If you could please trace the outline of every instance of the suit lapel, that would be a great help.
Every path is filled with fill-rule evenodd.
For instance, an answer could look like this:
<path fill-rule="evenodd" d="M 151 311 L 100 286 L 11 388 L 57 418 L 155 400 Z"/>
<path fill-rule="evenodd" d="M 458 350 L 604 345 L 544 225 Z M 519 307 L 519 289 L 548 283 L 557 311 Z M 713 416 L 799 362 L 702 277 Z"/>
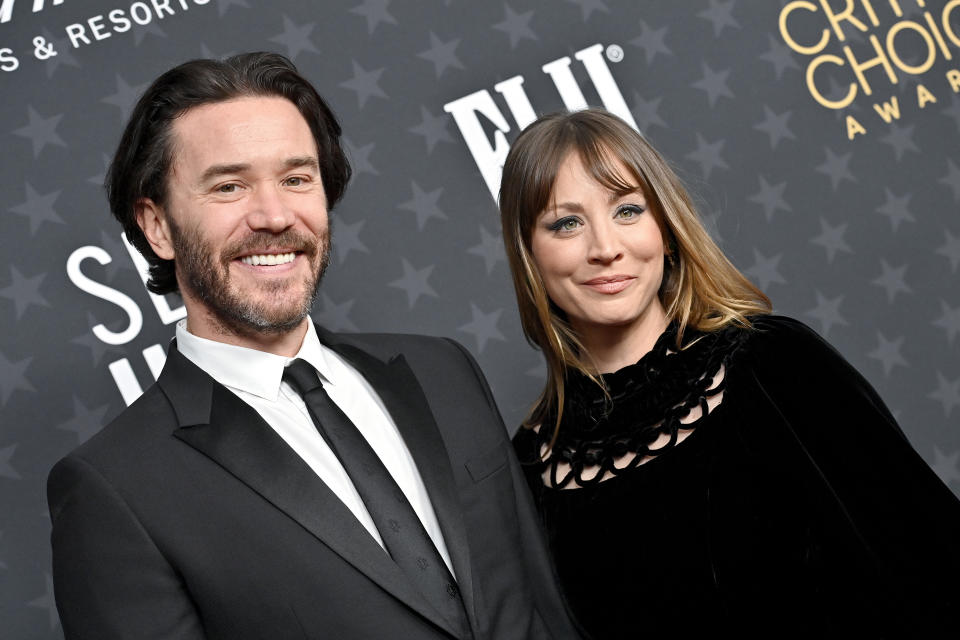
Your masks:
<path fill-rule="evenodd" d="M 173 435 L 205 455 L 302 526 L 357 569 L 394 596 L 442 628 L 452 633 L 448 624 L 411 585 L 398 567 L 337 496 L 318 478 L 316 474 L 250 406 L 214 380 L 179 353 L 173 344 L 158 382 L 177 412 L 179 424 Z"/>
<path fill-rule="evenodd" d="M 321 340 L 350 362 L 376 390 L 398 428 L 413 458 L 430 498 L 449 552 L 465 607 L 475 629 L 477 624 L 469 546 L 452 468 L 438 427 L 421 386 L 403 355 L 396 355 L 385 364 L 370 354 L 325 332 L 320 332 Z"/>

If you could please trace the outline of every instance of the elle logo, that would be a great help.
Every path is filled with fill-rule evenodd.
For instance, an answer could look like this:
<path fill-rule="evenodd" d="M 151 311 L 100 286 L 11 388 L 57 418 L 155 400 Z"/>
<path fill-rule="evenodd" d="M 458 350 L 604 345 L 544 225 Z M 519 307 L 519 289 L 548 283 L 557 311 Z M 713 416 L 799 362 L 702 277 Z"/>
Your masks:
<path fill-rule="evenodd" d="M 0 23 L 5 23 L 11 20 L 15 0 L 3 0 L 0 4 Z M 33 4 L 32 11 L 35 13 L 42 11 L 44 8 L 45 0 L 33 0 Z M 53 0 L 52 5 L 61 5 L 65 0 Z"/>
<path fill-rule="evenodd" d="M 488 90 L 480 90 L 444 105 L 444 110 L 453 116 L 492 196 L 496 200 L 499 192 L 502 169 L 509 147 L 504 134 L 510 131 L 510 127 Z M 605 108 L 619 117 L 636 129 L 636 124 L 604 59 L 604 47 L 599 43 L 574 53 L 574 57 L 582 62 Z M 571 59 L 565 56 L 542 66 L 542 71 L 550 76 L 568 110 L 584 109 L 588 106 L 586 100 L 571 71 Z M 524 77 L 517 75 L 495 85 L 493 89 L 503 97 L 520 131 L 534 121 L 537 117 L 523 88 Z M 492 146 L 483 129 L 477 114 L 482 114 L 497 127 Z M 615 44 L 606 48 L 607 58 L 615 62 L 623 58 L 623 50 Z"/>

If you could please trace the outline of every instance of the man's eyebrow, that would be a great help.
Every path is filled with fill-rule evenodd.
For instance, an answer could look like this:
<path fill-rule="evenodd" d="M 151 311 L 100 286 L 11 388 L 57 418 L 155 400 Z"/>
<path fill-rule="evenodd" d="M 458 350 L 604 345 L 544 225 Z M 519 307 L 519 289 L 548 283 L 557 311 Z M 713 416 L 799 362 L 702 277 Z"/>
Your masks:
<path fill-rule="evenodd" d="M 285 168 L 290 169 L 305 167 L 314 169 L 315 170 L 319 170 L 319 166 L 317 158 L 313 156 L 298 156 L 285 159 L 284 164 Z"/>
<path fill-rule="evenodd" d="M 235 163 L 231 164 L 219 164 L 208 167 L 201 176 L 201 182 L 205 182 L 213 178 L 224 175 L 240 173 L 251 168 L 249 164 L 243 163 Z"/>

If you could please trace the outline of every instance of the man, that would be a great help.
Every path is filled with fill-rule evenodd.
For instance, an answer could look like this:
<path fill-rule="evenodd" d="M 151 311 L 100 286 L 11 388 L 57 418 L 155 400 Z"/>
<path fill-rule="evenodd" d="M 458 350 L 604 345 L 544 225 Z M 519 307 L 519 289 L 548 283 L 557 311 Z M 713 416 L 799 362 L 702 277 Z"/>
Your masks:
<path fill-rule="evenodd" d="M 186 63 L 162 75 L 138 101 L 107 178 L 111 209 L 151 266 L 150 289 L 161 294 L 179 289 L 187 311 L 157 383 L 99 434 L 56 465 L 48 482 L 57 605 L 67 638 L 299 638 L 502 639 L 575 637 L 557 592 L 528 497 L 489 389 L 471 357 L 453 341 L 415 336 L 379 335 L 337 336 L 315 327 L 307 316 L 330 253 L 328 211 L 340 199 L 351 172 L 340 146 L 340 127 L 322 99 L 283 56 L 262 53 Z"/>

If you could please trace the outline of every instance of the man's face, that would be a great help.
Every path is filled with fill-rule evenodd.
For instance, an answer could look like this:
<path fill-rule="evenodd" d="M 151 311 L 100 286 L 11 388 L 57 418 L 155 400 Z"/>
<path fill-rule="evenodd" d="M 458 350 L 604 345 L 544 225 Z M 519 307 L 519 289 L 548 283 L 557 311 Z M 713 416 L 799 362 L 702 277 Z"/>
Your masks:
<path fill-rule="evenodd" d="M 299 325 L 308 313 L 330 253 L 326 199 L 318 165 L 316 142 L 305 120 L 290 101 L 275 97 L 249 97 L 192 108 L 173 123 L 174 162 L 168 179 L 168 197 L 164 211 L 179 285 L 187 305 L 191 329 L 201 335 L 226 332 L 239 335 L 284 333 Z"/>

